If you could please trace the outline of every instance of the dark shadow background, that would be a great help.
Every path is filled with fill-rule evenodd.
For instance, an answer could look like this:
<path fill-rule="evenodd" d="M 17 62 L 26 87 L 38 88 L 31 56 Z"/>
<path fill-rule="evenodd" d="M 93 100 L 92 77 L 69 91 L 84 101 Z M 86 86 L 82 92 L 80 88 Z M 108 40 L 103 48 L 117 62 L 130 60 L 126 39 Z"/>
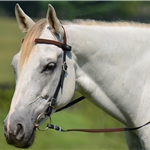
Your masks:
<path fill-rule="evenodd" d="M 14 17 L 14 7 L 16 3 L 19 3 L 21 7 L 25 10 L 28 15 L 29 13 L 31 17 L 39 18 L 40 17 L 45 17 L 45 10 L 47 10 L 47 6 L 50 2 L 53 5 L 56 10 L 57 14 L 60 20 L 61 19 L 70 20 L 78 18 L 87 19 L 92 19 L 110 21 L 115 21 L 122 20 L 131 21 L 146 22 L 150 22 L 150 2 L 148 1 L 97 1 L 0 1 L 0 12 L 1 16 Z"/>

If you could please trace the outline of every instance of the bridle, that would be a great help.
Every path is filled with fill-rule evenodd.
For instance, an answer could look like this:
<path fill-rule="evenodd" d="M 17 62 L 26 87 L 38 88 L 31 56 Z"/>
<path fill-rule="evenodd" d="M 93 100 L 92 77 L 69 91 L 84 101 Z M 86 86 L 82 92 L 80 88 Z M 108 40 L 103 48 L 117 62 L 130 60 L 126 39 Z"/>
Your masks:
<path fill-rule="evenodd" d="M 71 129 L 65 130 L 58 126 L 51 124 L 51 117 L 50 117 L 54 108 L 56 104 L 57 98 L 60 90 L 63 86 L 64 81 L 66 72 L 67 72 L 67 68 L 68 68 L 66 60 L 66 53 L 67 51 L 71 51 L 71 46 L 67 45 L 67 41 L 66 34 L 64 27 L 62 25 L 62 27 L 64 31 L 63 43 L 62 43 L 52 40 L 37 38 L 35 39 L 35 43 L 38 44 L 49 44 L 54 45 L 62 49 L 63 51 L 63 62 L 62 69 L 59 80 L 58 84 L 54 93 L 52 97 L 47 100 L 48 102 L 48 106 L 47 110 L 43 113 L 42 113 L 38 116 L 36 121 L 35 124 L 35 128 L 36 128 L 41 131 L 44 131 L 48 129 L 52 129 L 63 132 L 75 131 L 86 132 L 98 133 L 107 132 L 115 132 L 132 131 L 137 130 L 150 124 L 150 121 L 141 126 L 137 127 L 129 128 L 117 128 L 99 129 Z M 46 116 L 48 116 L 50 122 L 45 129 L 40 129 L 39 127 L 39 123 L 41 119 L 45 117 Z M 69 107 L 79 102 L 85 98 L 84 96 L 81 97 L 71 102 L 65 106 L 55 111 L 56 112 L 60 111 Z"/>
<path fill-rule="evenodd" d="M 68 65 L 67 67 L 66 57 L 66 53 L 67 51 L 71 51 L 71 46 L 67 45 L 67 41 L 66 34 L 64 27 L 62 26 L 64 33 L 63 39 L 63 43 L 57 41 L 45 39 L 40 38 L 36 38 L 35 40 L 35 44 L 49 44 L 54 45 L 62 49 L 63 51 L 63 61 L 62 68 L 58 84 L 54 93 L 52 97 L 47 100 L 48 106 L 48 107 L 46 111 L 47 112 L 42 113 L 38 116 L 37 120 L 40 121 L 41 118 L 45 116 L 49 116 L 50 118 L 50 114 L 51 115 L 54 108 L 56 104 L 57 99 L 60 89 L 64 87 L 63 86 L 65 75 L 67 71 Z M 58 112 L 69 107 L 82 100 L 86 97 L 83 96 L 71 102 L 65 106 L 55 111 L 56 112 Z M 39 123 L 35 124 L 38 125 L 38 124 Z"/>
<path fill-rule="evenodd" d="M 66 53 L 67 51 L 71 51 L 71 46 L 70 46 L 66 44 L 67 42 L 66 35 L 63 25 L 62 27 L 64 31 L 64 37 L 63 39 L 64 43 L 61 43 L 56 41 L 45 39 L 41 39 L 39 38 L 35 39 L 35 43 L 38 44 L 38 43 L 41 44 L 49 44 L 54 45 L 62 49 L 63 51 L 63 62 L 62 69 L 59 80 L 58 84 L 54 93 L 52 97 L 48 99 L 49 106 L 48 107 L 45 113 L 48 116 L 50 116 L 56 104 L 58 94 L 60 90 L 63 86 L 64 78 L 65 78 L 65 74 L 67 71 L 68 65 L 67 67 L 66 58 Z"/>

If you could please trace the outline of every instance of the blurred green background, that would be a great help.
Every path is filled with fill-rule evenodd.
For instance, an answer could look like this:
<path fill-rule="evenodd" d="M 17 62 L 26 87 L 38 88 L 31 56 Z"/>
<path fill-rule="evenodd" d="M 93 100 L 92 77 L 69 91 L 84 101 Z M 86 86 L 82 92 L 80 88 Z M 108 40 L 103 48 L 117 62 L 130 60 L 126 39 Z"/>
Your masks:
<path fill-rule="evenodd" d="M 46 16 L 47 8 L 48 3 L 51 3 L 54 7 L 57 13 L 59 19 L 63 20 L 84 19 L 93 19 L 105 21 L 132 21 L 148 23 L 150 22 L 150 2 L 136 1 L 131 2 L 129 1 L 125 2 L 117 1 L 49 1 L 51 2 L 45 1 L 17 1 L 0 1 L 0 149 L 18 149 L 7 144 L 3 135 L 3 121 L 6 116 L 8 112 L 15 85 L 14 76 L 11 66 L 11 62 L 12 58 L 19 50 L 24 34 L 19 30 L 14 14 L 14 7 L 16 3 L 19 3 L 22 8 L 28 15 L 36 20 L 42 18 Z M 97 149 L 104 150 L 108 149 L 113 150 L 126 150 L 127 148 L 126 143 L 124 137 L 124 133 L 108 133 L 96 134 L 72 132 L 68 133 L 60 133 L 56 131 L 49 130 L 45 132 L 41 132 L 37 131 L 35 141 L 33 145 L 30 149 Z M 54 123 L 61 126 L 66 129 L 69 128 L 96 128 L 119 127 L 123 127 L 123 125 L 92 104 L 87 100 L 79 104 L 59 113 L 54 114 L 52 117 Z"/>

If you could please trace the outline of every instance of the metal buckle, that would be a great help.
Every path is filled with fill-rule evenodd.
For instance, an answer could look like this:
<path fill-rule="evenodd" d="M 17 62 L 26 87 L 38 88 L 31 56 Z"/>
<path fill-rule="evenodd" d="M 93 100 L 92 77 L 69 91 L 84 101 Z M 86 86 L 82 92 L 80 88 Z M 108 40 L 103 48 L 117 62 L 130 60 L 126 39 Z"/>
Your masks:
<path fill-rule="evenodd" d="M 62 44 L 62 49 L 67 51 L 71 51 L 71 46 L 70 46 L 66 44 Z"/>
<path fill-rule="evenodd" d="M 49 105 L 50 107 L 54 108 L 56 101 L 57 100 L 53 97 L 52 97 L 50 102 Z"/>
<path fill-rule="evenodd" d="M 45 114 L 46 116 L 50 116 L 52 112 L 53 108 L 54 109 L 56 102 L 56 100 L 53 96 L 50 100 L 50 102 L 48 102 L 48 108 L 46 110 Z"/>
<path fill-rule="evenodd" d="M 35 128 L 36 128 L 40 131 L 45 131 L 49 128 L 47 127 L 44 129 L 40 129 L 39 124 L 39 123 L 41 119 L 46 117 L 47 115 L 45 113 L 41 113 L 37 118 L 37 119 L 35 123 Z M 48 124 L 51 124 L 51 117 L 49 116 L 48 115 L 50 123 Z"/>
<path fill-rule="evenodd" d="M 67 69 L 68 67 L 66 62 L 64 62 L 62 68 L 63 66 L 63 71 L 66 72 L 67 72 Z"/>

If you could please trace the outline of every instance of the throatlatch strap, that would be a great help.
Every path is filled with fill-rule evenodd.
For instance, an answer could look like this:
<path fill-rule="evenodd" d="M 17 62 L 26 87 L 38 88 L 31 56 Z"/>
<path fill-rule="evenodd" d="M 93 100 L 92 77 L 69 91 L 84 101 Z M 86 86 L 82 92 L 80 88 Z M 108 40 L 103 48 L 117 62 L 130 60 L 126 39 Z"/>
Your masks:
<path fill-rule="evenodd" d="M 75 104 L 79 102 L 84 99 L 86 98 L 83 96 L 81 97 L 80 97 L 75 100 L 71 102 L 65 106 L 55 111 L 58 112 L 62 110 L 67 109 L 69 107 L 70 107 Z"/>

